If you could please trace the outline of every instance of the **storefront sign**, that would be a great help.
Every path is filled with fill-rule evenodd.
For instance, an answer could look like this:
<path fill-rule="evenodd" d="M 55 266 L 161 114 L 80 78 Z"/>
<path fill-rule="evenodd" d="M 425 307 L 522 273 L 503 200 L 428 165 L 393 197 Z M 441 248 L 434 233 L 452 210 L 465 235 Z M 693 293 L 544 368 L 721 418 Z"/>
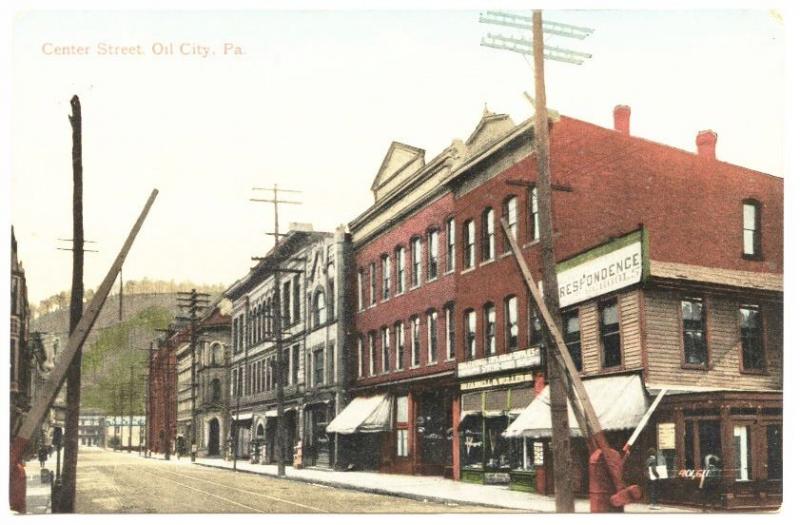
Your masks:
<path fill-rule="evenodd" d="M 470 381 L 461 383 L 460 387 L 461 391 L 483 389 L 533 381 L 533 372 L 522 372 L 515 374 Z"/>
<path fill-rule="evenodd" d="M 544 466 L 544 443 L 539 441 L 534 441 L 533 446 L 533 462 L 534 466 Z"/>
<path fill-rule="evenodd" d="M 511 370 L 528 368 L 532 368 L 541 365 L 541 353 L 539 347 L 535 347 L 476 360 L 460 363 L 458 364 L 457 373 L 458 378 L 489 374 Z"/>
<path fill-rule="evenodd" d="M 632 234 L 595 249 L 558 265 L 558 278 L 559 300 L 561 308 L 574 304 L 623 288 L 641 281 L 643 273 L 643 261 L 641 232 Z"/>
<path fill-rule="evenodd" d="M 510 474 L 502 472 L 484 472 L 484 483 L 491 485 L 492 484 L 506 484 L 510 483 Z"/>
<path fill-rule="evenodd" d="M 675 441 L 675 423 L 659 423 L 657 426 L 657 445 L 659 450 L 673 450 L 676 448 Z"/>

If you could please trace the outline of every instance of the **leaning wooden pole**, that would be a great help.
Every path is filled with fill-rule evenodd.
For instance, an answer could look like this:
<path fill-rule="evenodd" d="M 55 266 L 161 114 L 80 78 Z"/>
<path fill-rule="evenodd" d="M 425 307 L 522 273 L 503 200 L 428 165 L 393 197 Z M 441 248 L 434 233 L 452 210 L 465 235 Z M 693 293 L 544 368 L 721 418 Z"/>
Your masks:
<path fill-rule="evenodd" d="M 20 481 L 19 476 L 24 452 L 34 433 L 40 426 L 66 379 L 68 370 L 89 334 L 114 283 L 117 275 L 159 191 L 153 190 L 145 206 L 129 234 L 118 255 L 70 336 L 67 345 L 55 366 L 51 371 L 37 398 L 26 416 L 17 435 L 13 437 L 11 445 L 11 493 L 16 495 L 20 483 L 24 484 L 24 468 L 21 472 L 22 476 Z"/>

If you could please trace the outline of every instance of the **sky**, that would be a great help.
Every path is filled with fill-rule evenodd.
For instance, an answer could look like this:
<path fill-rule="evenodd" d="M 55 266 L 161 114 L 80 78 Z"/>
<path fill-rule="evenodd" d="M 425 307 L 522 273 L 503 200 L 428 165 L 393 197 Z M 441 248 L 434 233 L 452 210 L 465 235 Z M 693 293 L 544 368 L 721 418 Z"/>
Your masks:
<path fill-rule="evenodd" d="M 10 212 L 26 271 L 31 303 L 70 287 L 72 252 L 56 250 L 71 234 L 71 139 L 69 98 L 77 93 L 83 106 L 84 234 L 100 252 L 86 254 L 85 286 L 97 288 L 153 187 L 161 191 L 125 265 L 125 279 L 168 279 L 230 284 L 249 271 L 252 256 L 262 255 L 271 247 L 272 208 L 248 199 L 265 196 L 251 188 L 275 184 L 303 192 L 290 197 L 304 203 L 281 208 L 281 223 L 305 222 L 324 232 L 351 221 L 372 203 L 370 185 L 392 140 L 425 149 L 430 160 L 455 138 L 467 139 L 485 108 L 522 122 L 532 111 L 522 92 L 533 90 L 530 64 L 520 55 L 479 46 L 486 32 L 519 35 L 519 30 L 477 23 L 480 10 L 398 10 L 386 11 L 22 11 L 13 16 L 11 57 Z M 547 106 L 563 114 L 611 128 L 614 105 L 631 105 L 631 134 L 692 151 L 698 130 L 713 129 L 718 133 L 718 159 L 784 177 L 785 25 L 773 12 L 752 10 L 644 11 L 627 10 L 546 10 L 544 19 L 594 28 L 594 34 L 582 41 L 549 36 L 546 43 L 593 54 L 582 66 L 547 62 Z M 102 45 L 142 47 L 143 56 L 98 56 Z M 48 54 L 55 46 L 89 46 L 86 56 Z M 154 50 L 172 43 L 174 55 L 154 55 Z M 243 54 L 224 53 L 226 43 L 239 48 Z M 204 58 L 196 53 L 204 46 L 216 53 Z"/>

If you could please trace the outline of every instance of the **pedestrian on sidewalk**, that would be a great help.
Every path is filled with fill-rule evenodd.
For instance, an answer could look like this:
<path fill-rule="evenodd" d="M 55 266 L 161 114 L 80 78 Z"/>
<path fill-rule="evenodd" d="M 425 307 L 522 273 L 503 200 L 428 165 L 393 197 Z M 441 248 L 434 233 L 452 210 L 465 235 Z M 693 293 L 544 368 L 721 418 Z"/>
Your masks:
<path fill-rule="evenodd" d="M 707 512 L 707 506 L 713 512 L 718 503 L 721 507 L 721 460 L 716 454 L 709 454 L 704 457 L 705 468 L 699 486 L 702 492 L 702 512 Z"/>
<path fill-rule="evenodd" d="M 40 468 L 44 469 L 45 467 L 45 462 L 47 461 L 48 457 L 48 448 L 43 445 L 41 445 L 38 451 L 38 459 L 40 463 Z"/>
<path fill-rule="evenodd" d="M 648 490 L 651 510 L 656 510 L 661 508 L 658 505 L 658 485 L 660 476 L 657 470 L 658 462 L 655 449 L 651 448 L 647 451 L 648 456 L 646 461 L 648 481 Z"/>

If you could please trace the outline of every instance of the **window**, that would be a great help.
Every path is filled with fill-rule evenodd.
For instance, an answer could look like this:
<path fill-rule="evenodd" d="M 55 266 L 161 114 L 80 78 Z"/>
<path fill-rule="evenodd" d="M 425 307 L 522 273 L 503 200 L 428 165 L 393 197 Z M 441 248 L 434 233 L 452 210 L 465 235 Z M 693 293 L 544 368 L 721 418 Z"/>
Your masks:
<path fill-rule="evenodd" d="M 382 348 L 383 368 L 383 372 L 388 372 L 390 369 L 390 332 L 388 327 L 382 327 Z"/>
<path fill-rule="evenodd" d="M 363 338 L 360 334 L 357 337 L 357 372 L 359 378 L 365 376 L 364 365 L 363 350 L 364 352 Z"/>
<path fill-rule="evenodd" d="M 396 429 L 397 439 L 397 450 L 396 455 L 399 457 L 406 457 L 409 455 L 408 444 L 409 438 L 408 429 Z"/>
<path fill-rule="evenodd" d="M 535 347 L 542 348 L 544 341 L 544 333 L 542 323 L 538 313 L 535 301 L 532 295 L 529 292 L 528 309 L 528 342 L 531 347 Z"/>
<path fill-rule="evenodd" d="M 314 327 L 318 327 L 322 325 L 326 322 L 326 313 L 325 296 L 323 291 L 320 290 L 316 292 L 314 300 Z"/>
<path fill-rule="evenodd" d="M 289 372 L 291 363 L 290 362 L 290 350 L 291 349 L 287 348 L 282 351 L 282 377 L 284 386 L 289 386 L 290 375 Z"/>
<path fill-rule="evenodd" d="M 292 286 L 293 284 L 292 293 L 292 323 L 296 323 L 300 321 L 301 303 L 301 286 L 300 279 L 299 275 L 295 275 L 292 280 Z"/>
<path fill-rule="evenodd" d="M 376 280 L 377 280 L 375 263 L 370 263 L 369 268 L 370 275 L 369 292 L 369 301 L 370 305 L 376 304 Z"/>
<path fill-rule="evenodd" d="M 273 309 L 272 307 L 273 301 L 271 297 L 267 301 L 265 317 L 266 315 L 266 331 L 268 335 L 272 335 L 273 331 L 273 319 L 272 317 L 273 313 Z"/>
<path fill-rule="evenodd" d="M 600 326 L 603 361 L 603 366 L 606 368 L 617 367 L 622 365 L 620 330 L 618 304 L 616 300 L 617 299 L 600 304 Z"/>
<path fill-rule="evenodd" d="M 495 237 L 494 216 L 494 212 L 492 208 L 486 208 L 482 215 L 481 233 L 482 251 L 482 260 L 486 261 L 494 259 L 495 253 Z"/>
<path fill-rule="evenodd" d="M 517 223 L 518 225 L 517 198 L 514 196 L 510 196 L 505 202 L 503 211 L 503 215 L 508 223 L 512 238 L 515 240 L 517 239 Z M 505 244 L 505 251 L 507 252 L 511 250 L 510 246 L 507 241 Z"/>
<path fill-rule="evenodd" d="M 282 303 L 282 320 L 284 326 L 288 326 L 290 323 L 290 300 L 291 282 L 288 281 L 283 283 L 282 292 L 280 299 Z"/>
<path fill-rule="evenodd" d="M 395 250 L 396 267 L 397 277 L 396 290 L 398 294 L 403 292 L 405 288 L 405 269 L 406 265 L 405 256 L 405 247 L 397 247 Z"/>
<path fill-rule="evenodd" d="M 453 270 L 455 265 L 455 220 L 451 218 L 446 221 L 446 242 L 447 250 L 446 254 L 445 271 L 448 272 Z"/>
<path fill-rule="evenodd" d="M 313 382 L 316 387 L 317 386 L 322 385 L 324 380 L 324 349 L 320 349 L 313 352 L 313 371 L 314 369 Z"/>
<path fill-rule="evenodd" d="M 418 366 L 420 363 L 420 322 L 419 318 L 415 316 L 411 319 L 412 337 L 412 366 Z"/>
<path fill-rule="evenodd" d="M 484 352 L 486 356 L 493 355 L 496 353 L 496 317 L 495 306 L 491 303 L 484 306 Z"/>
<path fill-rule="evenodd" d="M 403 322 L 397 322 L 395 325 L 396 351 L 396 368 L 399 370 L 403 369 L 404 365 L 405 337 L 405 330 Z"/>
<path fill-rule="evenodd" d="M 747 258 L 758 258 L 761 254 L 761 237 L 760 233 L 761 227 L 761 211 L 759 201 L 751 200 L 745 200 L 743 203 L 743 255 Z"/>
<path fill-rule="evenodd" d="M 364 272 L 362 268 L 359 268 L 357 275 L 357 302 L 358 310 L 363 310 L 364 306 L 363 301 Z"/>
<path fill-rule="evenodd" d="M 530 240 L 535 241 L 540 238 L 540 225 L 539 220 L 538 197 L 538 191 L 535 186 L 530 189 L 529 196 L 529 234 Z"/>
<path fill-rule="evenodd" d="M 475 236 L 474 221 L 469 220 L 464 223 L 463 232 L 463 245 L 464 249 L 463 264 L 464 269 L 472 268 L 474 264 Z"/>
<path fill-rule="evenodd" d="M 336 383 L 335 374 L 336 370 L 335 351 L 335 343 L 330 343 L 327 349 L 327 380 L 328 384 L 332 384 Z M 298 348 L 299 351 L 299 345 Z"/>
<path fill-rule="evenodd" d="M 240 347 L 239 344 L 239 317 L 235 317 L 232 324 L 233 330 L 232 338 L 233 342 L 234 352 L 238 352 Z"/>
<path fill-rule="evenodd" d="M 475 358 L 475 348 L 476 326 L 476 315 L 474 310 L 467 310 L 464 315 L 465 349 L 465 360 L 470 360 Z"/>
<path fill-rule="evenodd" d="M 376 348 L 375 333 L 371 331 L 368 336 L 369 350 L 369 375 L 372 376 L 375 374 L 376 366 L 375 367 L 376 355 Z"/>
<path fill-rule="evenodd" d="M 445 308 L 445 313 L 446 317 L 445 319 L 447 335 L 446 345 L 447 347 L 447 359 L 455 359 L 455 347 L 456 343 L 455 338 L 456 335 L 454 317 L 455 310 L 453 304 L 448 304 Z"/>
<path fill-rule="evenodd" d="M 765 367 L 765 360 L 763 344 L 763 332 L 762 317 L 760 307 L 756 305 L 744 305 L 739 307 L 739 320 L 742 354 L 742 368 L 746 370 L 763 370 Z"/>
<path fill-rule="evenodd" d="M 505 300 L 505 323 L 506 351 L 509 352 L 519 349 L 518 309 L 518 300 L 514 295 Z"/>
<path fill-rule="evenodd" d="M 782 479 L 782 425 L 780 424 L 769 424 L 766 429 L 767 479 Z"/>
<path fill-rule="evenodd" d="M 422 243 L 420 238 L 416 237 L 411 242 L 411 284 L 412 287 L 420 285 L 421 273 Z"/>
<path fill-rule="evenodd" d="M 563 317 L 564 329 L 564 337 L 565 343 L 572 359 L 575 367 L 578 371 L 582 370 L 582 358 L 580 332 L 579 310 L 575 309 L 565 313 Z"/>
<path fill-rule="evenodd" d="M 296 345 L 292 347 L 292 362 L 291 366 L 292 374 L 292 383 L 297 385 L 299 381 L 299 372 L 300 350 L 300 345 Z"/>
<path fill-rule="evenodd" d="M 436 363 L 437 359 L 437 312 L 432 310 L 427 314 L 428 338 L 428 364 Z"/>
<path fill-rule="evenodd" d="M 399 396 L 396 398 L 395 417 L 396 449 L 396 455 L 399 457 L 408 457 L 409 453 L 409 431 L 408 426 L 409 422 L 408 415 L 408 396 Z"/>
<path fill-rule="evenodd" d="M 735 425 L 733 429 L 734 462 L 735 466 L 735 477 L 736 481 L 747 481 L 751 479 L 751 467 L 750 436 L 750 425 Z"/>
<path fill-rule="evenodd" d="M 390 297 L 391 275 L 391 264 L 390 259 L 388 255 L 384 254 L 381 258 L 382 286 L 382 296 L 385 301 Z"/>
<path fill-rule="evenodd" d="M 681 301 L 682 320 L 683 326 L 684 363 L 688 365 L 697 366 L 707 366 L 707 351 L 705 317 L 705 310 L 703 298 L 688 298 Z"/>
<path fill-rule="evenodd" d="M 438 274 L 438 269 L 439 233 L 436 229 L 428 233 L 428 279 L 435 279 Z"/>

